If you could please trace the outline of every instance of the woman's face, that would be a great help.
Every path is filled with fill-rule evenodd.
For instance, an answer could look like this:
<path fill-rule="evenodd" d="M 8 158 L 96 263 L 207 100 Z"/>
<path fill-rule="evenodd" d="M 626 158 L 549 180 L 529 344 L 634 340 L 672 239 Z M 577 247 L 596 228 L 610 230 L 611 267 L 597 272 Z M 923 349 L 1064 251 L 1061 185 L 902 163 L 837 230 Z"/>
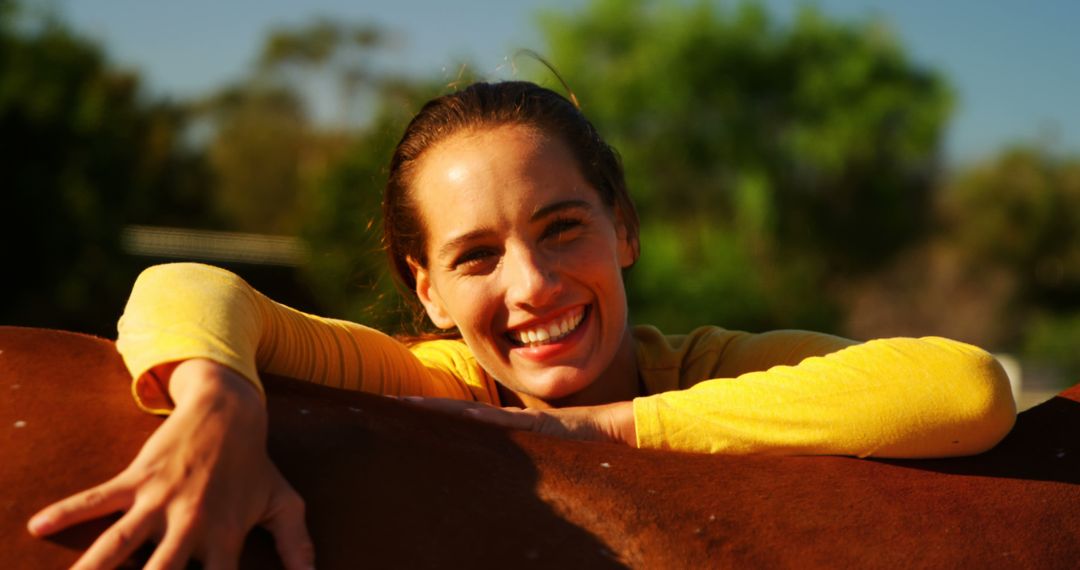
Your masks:
<path fill-rule="evenodd" d="M 410 188 L 426 228 L 428 267 L 412 263 L 417 279 L 417 293 L 434 323 L 441 328 L 457 327 L 483 367 L 508 388 L 545 400 L 563 398 L 587 387 L 608 368 L 623 343 L 629 342 L 626 299 L 621 270 L 634 262 L 634 248 L 625 238 L 625 229 L 582 176 L 566 145 L 530 127 L 510 125 L 454 135 L 430 148 L 421 158 Z"/>

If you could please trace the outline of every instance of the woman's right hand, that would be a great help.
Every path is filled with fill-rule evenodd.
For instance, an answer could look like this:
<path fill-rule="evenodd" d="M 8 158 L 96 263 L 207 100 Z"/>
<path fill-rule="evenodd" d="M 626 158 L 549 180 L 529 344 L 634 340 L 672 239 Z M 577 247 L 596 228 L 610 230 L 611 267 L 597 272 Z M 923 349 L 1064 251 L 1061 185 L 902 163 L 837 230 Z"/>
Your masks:
<path fill-rule="evenodd" d="M 248 531 L 259 524 L 273 533 L 279 554 L 288 570 L 313 568 L 314 551 L 305 526 L 303 501 L 269 459 L 266 449 L 267 416 L 259 395 L 247 380 L 229 368 L 208 360 L 195 359 L 182 362 L 172 370 L 168 389 L 177 407 L 144 445 L 134 461 L 116 478 L 50 505 L 31 518 L 27 528 L 36 536 L 49 535 L 77 523 L 125 510 L 125 514 L 103 533 L 75 564 L 75 568 L 111 568 L 123 562 L 148 539 L 159 543 L 145 568 L 183 568 L 191 557 L 200 558 L 207 569 L 235 568 Z"/>

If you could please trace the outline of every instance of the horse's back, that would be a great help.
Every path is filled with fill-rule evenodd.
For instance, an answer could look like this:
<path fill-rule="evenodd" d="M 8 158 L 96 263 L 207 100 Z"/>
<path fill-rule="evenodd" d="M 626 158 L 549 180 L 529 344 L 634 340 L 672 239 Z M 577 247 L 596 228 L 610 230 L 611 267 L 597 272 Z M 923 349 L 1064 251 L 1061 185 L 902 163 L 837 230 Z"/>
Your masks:
<path fill-rule="evenodd" d="M 993 451 L 976 457 L 927 461 L 871 461 L 834 457 L 731 457 L 655 452 L 614 445 L 568 442 L 526 433 L 512 433 L 413 409 L 384 398 L 329 389 L 284 379 L 268 378 L 271 456 L 308 503 L 308 522 L 321 566 L 607 566 L 662 567 L 771 566 L 1068 567 L 1080 558 L 1080 448 L 1080 394 L 1073 390 L 1020 416 L 1015 431 Z M 0 522 L 10 559 L 23 568 L 54 568 L 72 563 L 109 521 L 84 524 L 45 541 L 32 538 L 23 528 L 28 516 L 50 502 L 108 479 L 125 467 L 161 420 L 137 411 L 131 400 L 127 375 L 110 341 L 71 333 L 0 327 L 0 388 L 11 395 L 0 400 L 0 458 L 0 501 L 6 514 Z M 257 532 L 248 539 L 244 566 L 261 567 L 277 562 L 268 534 Z"/>

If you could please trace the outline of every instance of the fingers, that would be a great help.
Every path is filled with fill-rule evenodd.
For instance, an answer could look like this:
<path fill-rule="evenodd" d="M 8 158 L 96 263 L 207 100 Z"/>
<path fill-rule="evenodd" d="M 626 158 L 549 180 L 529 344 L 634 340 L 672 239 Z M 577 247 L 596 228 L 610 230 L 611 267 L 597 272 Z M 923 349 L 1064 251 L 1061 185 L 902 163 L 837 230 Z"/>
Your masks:
<path fill-rule="evenodd" d="M 190 523 L 181 526 L 169 524 L 164 537 L 145 566 L 144 570 L 177 570 L 185 567 L 192 553 L 195 538 L 194 525 Z"/>
<path fill-rule="evenodd" d="M 72 570 L 84 570 L 100 568 L 114 568 L 129 558 L 131 554 L 147 540 L 155 530 L 154 516 L 143 511 L 134 510 L 129 512 L 107 530 L 96 540 L 82 557 L 73 565 Z"/>
<path fill-rule="evenodd" d="M 262 524 L 274 535 L 277 550 L 287 570 L 308 570 L 314 567 L 314 547 L 307 529 L 305 519 L 305 505 L 299 495 L 281 478 L 281 483 L 284 487 L 281 492 L 274 494 L 281 497 L 275 500 L 278 507 L 270 518 Z"/>
<path fill-rule="evenodd" d="M 120 482 L 118 477 L 103 484 L 76 494 L 51 505 L 40 511 L 30 519 L 27 526 L 32 535 L 39 537 L 51 534 L 73 525 L 113 513 L 130 507 L 134 497 L 132 490 Z"/>

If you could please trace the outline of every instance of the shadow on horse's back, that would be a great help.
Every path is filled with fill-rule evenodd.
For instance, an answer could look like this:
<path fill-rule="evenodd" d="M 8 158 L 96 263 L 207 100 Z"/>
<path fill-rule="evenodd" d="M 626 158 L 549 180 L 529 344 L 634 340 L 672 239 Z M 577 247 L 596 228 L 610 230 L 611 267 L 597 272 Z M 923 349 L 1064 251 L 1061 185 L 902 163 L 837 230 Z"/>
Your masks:
<path fill-rule="evenodd" d="M 542 566 L 724 567 L 737 566 L 1069 567 L 1080 557 L 1080 392 L 1077 388 L 1020 415 L 1014 432 L 994 450 L 976 457 L 943 460 L 871 461 L 837 457 L 730 457 L 636 450 L 616 445 L 562 441 L 534 434 L 505 431 L 412 408 L 388 399 L 267 377 L 271 456 L 306 501 L 308 521 L 321 567 Z M 28 517 L 48 503 L 106 480 L 122 470 L 161 420 L 138 411 L 131 400 L 128 377 L 110 341 L 61 331 L 0 327 L 0 424 L 7 433 L 0 439 L 0 501 L 6 558 L 19 568 L 54 568 L 70 565 L 112 519 L 89 522 L 45 540 L 33 539 L 23 528 Z M 249 536 L 242 566 L 260 568 L 278 564 L 269 534 L 259 531 Z"/>

